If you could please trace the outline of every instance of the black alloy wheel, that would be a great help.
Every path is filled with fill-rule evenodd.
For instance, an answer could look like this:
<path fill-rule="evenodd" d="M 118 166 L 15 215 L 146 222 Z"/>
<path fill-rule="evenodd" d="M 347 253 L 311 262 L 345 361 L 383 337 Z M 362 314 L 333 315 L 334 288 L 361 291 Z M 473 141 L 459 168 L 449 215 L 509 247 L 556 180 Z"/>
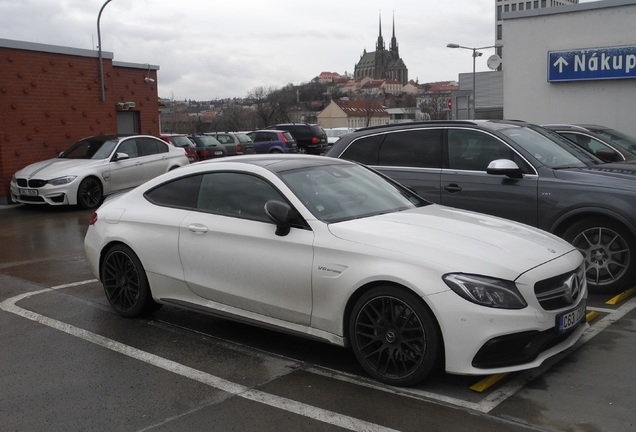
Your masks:
<path fill-rule="evenodd" d="M 145 271 L 140 261 L 131 249 L 124 245 L 117 245 L 108 250 L 103 260 L 101 274 L 105 294 L 110 304 L 117 313 L 125 317 L 134 317 L 157 310 L 161 306 L 152 299 Z"/>
<path fill-rule="evenodd" d="M 441 338 L 436 324 L 430 311 L 417 296 L 411 293 L 395 287 L 376 287 L 364 294 L 357 302 L 352 312 L 349 328 L 349 334 L 353 351 L 360 365 L 374 378 L 389 385 L 404 386 L 414 385 L 426 378 L 438 362 L 440 356 Z"/>
<path fill-rule="evenodd" d="M 99 180 L 94 177 L 88 177 L 83 179 L 79 186 L 77 200 L 79 206 L 85 209 L 93 209 L 98 207 L 102 201 L 103 195 L 102 185 Z"/>
<path fill-rule="evenodd" d="M 636 245 L 636 241 L 629 231 L 617 224 L 602 218 L 587 219 L 574 224 L 565 232 L 563 237 L 584 254 L 586 265 L 586 276 L 590 290 L 595 293 L 615 293 L 633 286 L 635 282 L 636 270 L 636 265 L 633 261 L 633 252 Z"/>

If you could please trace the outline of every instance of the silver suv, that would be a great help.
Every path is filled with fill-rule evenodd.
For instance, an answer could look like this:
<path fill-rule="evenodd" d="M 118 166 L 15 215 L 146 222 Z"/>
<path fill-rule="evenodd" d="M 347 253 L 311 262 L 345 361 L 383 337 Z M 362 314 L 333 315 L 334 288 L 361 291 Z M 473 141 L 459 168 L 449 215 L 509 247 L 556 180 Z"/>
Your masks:
<path fill-rule="evenodd" d="M 424 198 L 436 203 L 503 217 L 538 227 L 564 238 L 579 248 L 586 258 L 588 283 L 594 292 L 616 292 L 633 286 L 636 282 L 636 164 L 602 164 L 600 160 L 553 132 L 535 125 L 516 121 L 449 121 L 445 122 L 424 122 L 367 128 L 344 136 L 327 152 L 327 156 L 353 160 L 370 166 L 414 190 Z"/>

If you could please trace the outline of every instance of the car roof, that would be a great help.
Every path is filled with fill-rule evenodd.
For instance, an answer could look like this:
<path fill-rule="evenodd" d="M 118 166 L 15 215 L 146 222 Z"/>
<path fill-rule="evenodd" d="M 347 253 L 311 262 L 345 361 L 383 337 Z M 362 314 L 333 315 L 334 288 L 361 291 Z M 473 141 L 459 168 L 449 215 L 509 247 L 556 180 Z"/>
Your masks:
<path fill-rule="evenodd" d="M 305 168 L 317 166 L 331 165 L 348 166 L 358 164 L 345 160 L 313 155 L 297 154 L 260 154 L 256 155 L 243 155 L 237 158 L 231 158 L 231 161 L 223 158 L 208 160 L 196 163 L 197 166 L 204 166 L 210 164 L 221 164 L 228 163 L 249 164 L 259 166 L 272 172 L 277 173 L 301 168 Z"/>

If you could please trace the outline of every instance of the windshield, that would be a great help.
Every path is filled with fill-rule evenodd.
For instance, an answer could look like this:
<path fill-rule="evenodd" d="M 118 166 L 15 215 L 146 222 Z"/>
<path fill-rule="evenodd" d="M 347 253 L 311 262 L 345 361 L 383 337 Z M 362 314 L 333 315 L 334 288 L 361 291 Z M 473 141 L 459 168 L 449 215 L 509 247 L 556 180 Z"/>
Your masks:
<path fill-rule="evenodd" d="M 590 129 L 594 132 L 610 140 L 615 144 L 628 151 L 631 153 L 636 154 L 636 139 L 620 132 L 610 129 L 597 129 L 599 130 Z"/>
<path fill-rule="evenodd" d="M 502 129 L 501 132 L 514 141 L 525 150 L 530 153 L 545 166 L 553 169 L 590 166 L 602 163 L 599 159 L 581 149 L 577 146 L 554 132 L 543 128 L 534 129 L 526 127 L 513 127 L 515 128 Z"/>
<path fill-rule="evenodd" d="M 425 200 L 370 170 L 358 165 L 323 165 L 297 169 L 279 173 L 280 177 L 316 218 L 326 222 L 337 222 L 415 208 L 428 204 Z"/>
<path fill-rule="evenodd" d="M 74 144 L 60 155 L 59 158 L 80 159 L 105 159 L 109 157 L 117 144 L 117 140 L 110 140 L 104 141 L 102 136 L 94 139 L 85 139 Z"/>

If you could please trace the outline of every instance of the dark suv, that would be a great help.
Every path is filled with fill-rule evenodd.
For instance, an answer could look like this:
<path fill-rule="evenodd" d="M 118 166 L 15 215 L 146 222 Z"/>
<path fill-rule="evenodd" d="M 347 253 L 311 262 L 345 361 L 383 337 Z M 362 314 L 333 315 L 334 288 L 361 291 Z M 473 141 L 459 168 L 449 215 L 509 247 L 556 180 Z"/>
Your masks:
<path fill-rule="evenodd" d="M 284 130 L 290 132 L 296 141 L 299 153 L 318 154 L 323 154 L 329 149 L 329 145 L 326 133 L 321 126 L 315 124 L 297 123 L 286 123 L 267 127 L 264 129 Z"/>
<path fill-rule="evenodd" d="M 498 216 L 526 223 L 556 234 L 577 246 L 586 257 L 588 283 L 595 292 L 614 292 L 634 286 L 636 277 L 636 165 L 623 163 L 602 164 L 600 160 L 553 132 L 538 126 L 518 121 L 450 121 L 446 122 L 424 122 L 367 128 L 344 136 L 327 152 L 327 156 L 353 160 L 367 165 L 413 189 L 424 198 L 436 203 Z M 492 247 L 507 247 L 494 238 Z"/>

